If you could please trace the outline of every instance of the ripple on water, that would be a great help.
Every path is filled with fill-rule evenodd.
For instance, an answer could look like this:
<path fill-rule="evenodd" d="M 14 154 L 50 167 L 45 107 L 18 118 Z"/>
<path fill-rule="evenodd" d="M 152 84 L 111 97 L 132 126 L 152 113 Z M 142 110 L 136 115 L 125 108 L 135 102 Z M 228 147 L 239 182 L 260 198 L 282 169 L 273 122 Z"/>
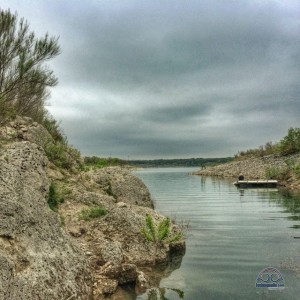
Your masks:
<path fill-rule="evenodd" d="M 179 221 L 189 222 L 190 230 L 187 241 L 187 251 L 180 268 L 161 281 L 161 288 L 180 288 L 184 293 L 184 299 L 293 299 L 299 299 L 300 288 L 299 279 L 296 273 L 286 268 L 280 269 L 282 265 L 287 265 L 294 257 L 299 256 L 300 243 L 299 239 L 293 239 L 300 226 L 300 197 L 291 195 L 286 196 L 275 190 L 239 190 L 233 185 L 231 180 L 188 175 L 194 170 L 181 168 L 174 169 L 146 169 L 136 173 L 148 187 L 155 201 L 156 209 L 162 213 L 174 217 Z M 270 266 L 278 268 L 283 274 L 287 287 L 282 291 L 272 291 L 255 288 L 255 281 L 258 274 L 262 269 Z M 165 289 L 164 294 L 167 299 L 179 299 L 178 294 Z M 147 295 L 142 295 L 137 299 L 147 299 Z"/>

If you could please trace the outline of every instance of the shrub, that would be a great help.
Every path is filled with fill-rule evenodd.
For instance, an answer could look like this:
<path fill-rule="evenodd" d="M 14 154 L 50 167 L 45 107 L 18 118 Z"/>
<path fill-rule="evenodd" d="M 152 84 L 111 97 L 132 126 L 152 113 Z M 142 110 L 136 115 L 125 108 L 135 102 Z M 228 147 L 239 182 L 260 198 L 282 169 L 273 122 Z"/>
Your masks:
<path fill-rule="evenodd" d="M 280 153 L 283 155 L 287 155 L 296 153 L 300 152 L 300 128 L 291 128 L 288 130 L 288 134 L 281 140 L 279 145 Z"/>
<path fill-rule="evenodd" d="M 293 167 L 293 171 L 295 175 L 299 180 L 300 178 L 300 164 L 298 163 L 299 164 L 295 164 Z"/>
<path fill-rule="evenodd" d="M 163 243 L 170 243 L 178 241 L 182 239 L 183 235 L 182 231 L 181 231 L 177 233 L 172 233 L 171 230 L 171 225 L 170 218 L 166 218 L 161 221 L 158 225 L 155 224 L 152 216 L 151 215 L 147 215 L 145 220 L 145 224 L 142 228 L 141 231 L 147 240 L 147 241 L 152 242 L 154 246 L 153 265 L 155 265 L 158 247 Z"/>
<path fill-rule="evenodd" d="M 68 146 L 67 144 L 59 142 L 55 142 L 49 141 L 45 146 L 45 152 L 49 160 L 50 161 L 55 165 L 60 168 L 68 169 L 70 170 L 73 166 L 77 165 L 77 162 L 80 161 L 80 153 L 78 150 Z M 81 168 L 80 163 L 77 167 Z"/>
<path fill-rule="evenodd" d="M 87 221 L 97 218 L 98 218 L 107 214 L 107 212 L 104 208 L 100 207 L 91 207 L 93 208 L 85 209 L 81 210 L 80 215 L 80 219 Z"/>
<path fill-rule="evenodd" d="M 48 204 L 51 210 L 55 211 L 56 212 L 58 211 L 58 207 L 59 203 L 58 196 L 56 191 L 56 187 L 53 183 L 50 185 L 48 199 Z"/>
<path fill-rule="evenodd" d="M 265 171 L 266 178 L 268 179 L 285 180 L 289 178 L 290 173 L 290 169 L 287 167 L 267 167 Z"/>
<path fill-rule="evenodd" d="M 68 192 L 66 192 L 63 190 L 58 189 L 57 185 L 53 183 L 52 182 L 49 188 L 48 201 L 49 208 L 56 212 L 58 211 L 59 205 L 60 204 L 64 202 L 64 195 Z"/>

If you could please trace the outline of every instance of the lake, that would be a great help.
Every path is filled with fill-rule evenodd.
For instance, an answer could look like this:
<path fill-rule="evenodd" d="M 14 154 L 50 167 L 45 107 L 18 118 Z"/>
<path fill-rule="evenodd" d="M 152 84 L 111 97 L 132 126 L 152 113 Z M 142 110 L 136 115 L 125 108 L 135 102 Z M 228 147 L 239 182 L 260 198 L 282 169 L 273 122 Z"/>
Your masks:
<path fill-rule="evenodd" d="M 279 192 L 275 189 L 249 189 L 239 190 L 232 184 L 233 180 L 195 176 L 189 174 L 196 169 L 188 168 L 155 168 L 136 171 L 135 174 L 148 186 L 155 203 L 155 209 L 161 213 L 175 219 L 179 222 L 189 223 L 190 228 L 188 236 L 186 253 L 182 260 L 180 267 L 172 272 L 167 278 L 162 279 L 156 296 L 148 293 L 137 296 L 136 299 L 183 299 L 187 300 L 206 299 L 300 299 L 300 278 L 294 266 L 300 265 L 300 195 Z M 284 284 L 283 288 L 272 289 L 264 287 L 256 287 L 257 277 L 261 271 L 268 267 L 275 268 L 279 275 L 273 274 L 274 282 L 278 279 Z M 271 274 L 266 271 L 263 275 L 264 280 L 270 279 Z"/>

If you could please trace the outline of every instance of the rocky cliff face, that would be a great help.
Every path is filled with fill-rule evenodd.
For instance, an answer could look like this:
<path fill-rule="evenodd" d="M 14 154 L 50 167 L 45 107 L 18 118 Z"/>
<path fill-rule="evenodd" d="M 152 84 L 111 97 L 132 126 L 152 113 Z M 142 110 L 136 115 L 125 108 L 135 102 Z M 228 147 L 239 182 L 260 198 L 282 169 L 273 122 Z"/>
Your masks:
<path fill-rule="evenodd" d="M 153 246 L 147 242 L 141 232 L 147 214 L 151 214 L 157 223 L 164 217 L 154 211 L 149 191 L 144 184 L 127 170 L 119 168 L 109 168 L 73 174 L 60 170 L 50 163 L 45 155 L 43 137 L 48 141 L 51 137 L 44 128 L 28 119 L 19 118 L 0 129 L 0 296 L 0 300 L 39 299 L 102 299 L 115 292 L 122 293 L 120 286 L 128 283 L 136 285 L 137 291 L 142 291 L 151 285 L 147 271 L 142 271 L 142 267 L 152 265 L 154 251 Z M 172 245 L 161 245 L 157 254 L 156 261 L 167 265 L 173 255 L 182 256 L 186 245 L 182 242 Z M 61 203 L 57 212 L 50 210 L 48 203 L 50 184 L 55 188 Z M 83 212 L 94 208 L 106 209 L 105 216 L 89 219 L 83 218 Z M 177 227 L 173 225 L 172 230 L 177 231 Z"/>
<path fill-rule="evenodd" d="M 0 280 L 0 299 L 6 300 L 33 299 L 62 299 L 61 294 L 66 298 L 73 296 L 77 299 L 88 299 L 91 294 L 91 277 L 87 260 L 79 249 L 71 240 L 61 227 L 59 216 L 48 208 L 47 199 L 50 181 L 46 174 L 47 160 L 41 148 L 35 144 L 28 142 L 15 142 L 1 149 L 0 168 Z"/>

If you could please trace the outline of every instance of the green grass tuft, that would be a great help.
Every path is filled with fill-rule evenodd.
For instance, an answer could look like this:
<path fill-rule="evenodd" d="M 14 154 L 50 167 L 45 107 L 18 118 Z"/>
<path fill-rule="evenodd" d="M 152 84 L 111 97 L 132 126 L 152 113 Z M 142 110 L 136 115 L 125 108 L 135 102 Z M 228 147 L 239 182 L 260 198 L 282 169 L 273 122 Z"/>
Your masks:
<path fill-rule="evenodd" d="M 80 219 L 87 221 L 104 216 L 108 213 L 107 212 L 104 208 L 100 207 L 94 207 L 87 209 L 83 209 L 80 213 Z"/>

